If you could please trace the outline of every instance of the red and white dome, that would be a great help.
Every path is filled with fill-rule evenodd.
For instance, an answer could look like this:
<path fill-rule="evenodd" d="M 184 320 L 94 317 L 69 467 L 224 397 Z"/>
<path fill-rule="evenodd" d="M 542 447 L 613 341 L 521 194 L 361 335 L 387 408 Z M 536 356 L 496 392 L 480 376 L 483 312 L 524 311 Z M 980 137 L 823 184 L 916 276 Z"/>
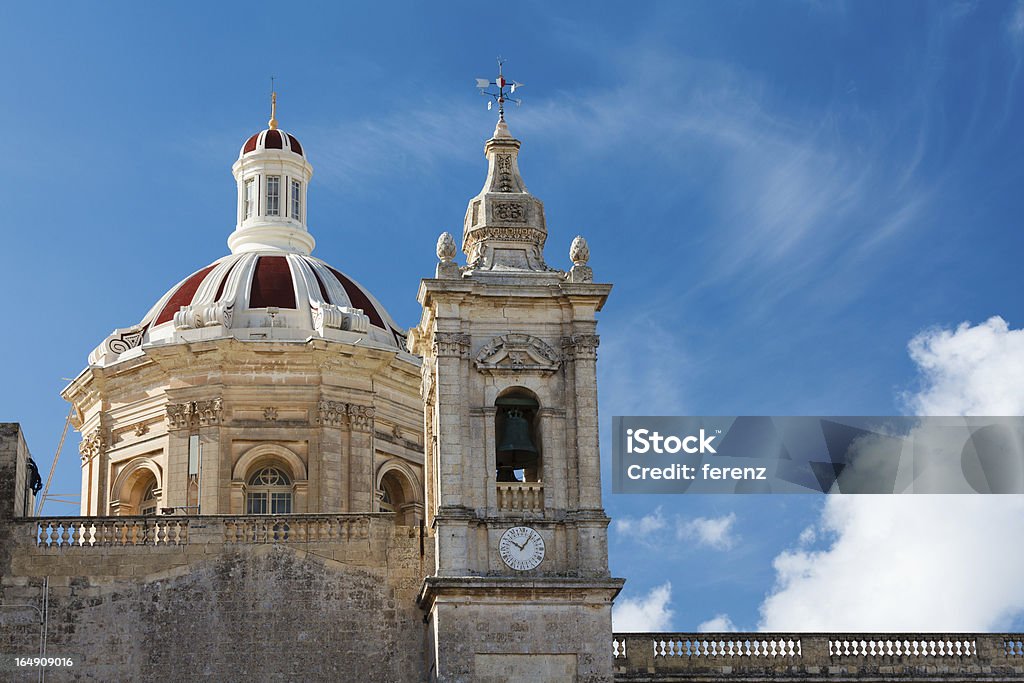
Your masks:
<path fill-rule="evenodd" d="M 224 257 L 185 278 L 168 291 L 135 327 L 115 331 L 90 356 L 90 363 L 104 365 L 135 355 L 145 346 L 227 337 L 250 341 L 304 341 L 315 337 L 405 351 L 405 334 L 376 299 L 361 285 L 320 259 L 308 255 L 271 251 L 238 253 Z"/>
<path fill-rule="evenodd" d="M 311 255 L 315 242 L 307 227 L 306 194 L 313 170 L 297 138 L 277 128 L 273 114 L 269 128 L 248 138 L 232 168 L 237 184 L 238 221 L 227 241 L 232 253 L 187 277 L 168 291 L 136 326 L 115 330 L 90 356 L 90 364 L 106 365 L 143 353 L 146 346 L 231 337 L 245 341 L 302 341 L 317 338 L 405 351 L 405 333 L 365 289 L 343 273 Z"/>
<path fill-rule="evenodd" d="M 270 128 L 257 133 L 248 138 L 241 148 L 239 155 L 241 157 L 250 153 L 268 150 L 286 150 L 304 157 L 304 152 L 298 140 L 292 135 L 284 131 L 274 128 Z"/>

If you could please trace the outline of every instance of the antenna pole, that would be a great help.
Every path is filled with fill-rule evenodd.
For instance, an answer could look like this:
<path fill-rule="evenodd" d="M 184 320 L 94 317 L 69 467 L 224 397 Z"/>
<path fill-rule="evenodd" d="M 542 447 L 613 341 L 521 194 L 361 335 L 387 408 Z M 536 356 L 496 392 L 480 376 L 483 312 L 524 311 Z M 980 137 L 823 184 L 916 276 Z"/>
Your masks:
<path fill-rule="evenodd" d="M 74 411 L 72 406 L 66 419 L 62 434 L 44 487 L 41 495 L 38 500 L 35 512 L 35 516 L 39 516 L 46 500 L 48 496 L 48 492 L 55 472 L 60 454 L 65 441 Z"/>

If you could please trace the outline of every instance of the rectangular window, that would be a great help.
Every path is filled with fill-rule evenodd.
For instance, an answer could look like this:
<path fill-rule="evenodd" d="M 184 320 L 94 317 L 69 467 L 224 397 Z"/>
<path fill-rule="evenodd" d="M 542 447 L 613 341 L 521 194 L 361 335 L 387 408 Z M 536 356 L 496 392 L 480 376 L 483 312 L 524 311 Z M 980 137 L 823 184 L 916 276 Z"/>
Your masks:
<path fill-rule="evenodd" d="M 301 214 L 301 183 L 296 180 L 291 180 L 291 217 L 298 221 L 302 221 Z"/>
<path fill-rule="evenodd" d="M 275 492 L 270 494 L 271 496 L 271 514 L 290 514 L 292 498 L 291 493 L 277 493 Z"/>
<path fill-rule="evenodd" d="M 247 514 L 267 514 L 267 493 L 263 492 L 257 493 L 249 493 L 247 497 Z"/>
<path fill-rule="evenodd" d="M 254 177 L 245 181 L 245 197 L 244 216 L 246 219 L 250 218 L 254 215 L 256 203 L 256 186 Z"/>
<path fill-rule="evenodd" d="M 276 216 L 280 215 L 280 176 L 267 176 L 267 216 Z"/>

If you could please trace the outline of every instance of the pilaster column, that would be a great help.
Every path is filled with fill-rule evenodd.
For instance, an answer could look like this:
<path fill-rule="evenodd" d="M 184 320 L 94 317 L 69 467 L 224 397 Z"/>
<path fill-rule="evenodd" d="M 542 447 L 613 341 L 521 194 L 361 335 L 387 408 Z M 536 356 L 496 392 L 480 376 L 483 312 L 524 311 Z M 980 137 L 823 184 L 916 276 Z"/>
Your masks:
<path fill-rule="evenodd" d="M 341 402 L 326 400 L 318 401 L 316 422 L 319 426 L 319 448 L 321 463 L 321 478 L 319 486 L 319 511 L 325 513 L 347 512 L 348 506 L 348 479 L 343 457 L 343 440 L 342 427 L 347 425 L 347 405 Z"/>
<path fill-rule="evenodd" d="M 469 486 L 463 486 L 467 465 L 464 459 L 469 445 L 465 440 L 467 435 L 468 403 L 465 367 L 468 363 L 470 340 L 469 334 L 457 332 L 435 332 L 433 344 L 433 354 L 436 360 L 436 384 L 438 415 L 438 427 L 437 440 L 439 468 L 438 478 L 440 507 L 464 507 L 473 505 L 468 492 Z"/>
<path fill-rule="evenodd" d="M 574 364 L 574 392 L 579 492 L 579 509 L 601 510 L 599 431 L 597 399 L 596 361 L 599 338 L 597 334 L 574 334 L 561 339 L 565 358 Z"/>
<path fill-rule="evenodd" d="M 373 472 L 374 437 L 374 421 L 375 409 L 371 406 L 348 404 L 347 413 L 350 432 L 349 469 L 348 473 L 349 485 L 349 512 L 371 512 L 373 508 L 373 493 L 374 489 Z"/>

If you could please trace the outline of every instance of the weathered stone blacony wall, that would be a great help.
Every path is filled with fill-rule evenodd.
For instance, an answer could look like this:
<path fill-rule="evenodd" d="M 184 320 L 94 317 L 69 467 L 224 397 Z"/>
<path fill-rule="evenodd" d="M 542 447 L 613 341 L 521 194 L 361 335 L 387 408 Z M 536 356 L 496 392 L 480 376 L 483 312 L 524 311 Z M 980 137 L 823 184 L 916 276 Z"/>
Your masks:
<path fill-rule="evenodd" d="M 424 626 L 422 613 L 416 606 L 416 593 L 432 561 L 429 544 L 421 544 L 419 528 L 395 526 L 390 514 L 291 516 L 287 518 L 231 517 L 1 519 L 8 556 L 0 571 L 0 655 L 38 656 L 40 649 L 40 612 L 45 612 L 46 656 L 72 657 L 73 667 L 47 669 L 48 681 L 192 681 L 196 680 L 421 681 L 424 675 Z M 0 680 L 36 680 L 36 669 L 0 672 Z"/>

